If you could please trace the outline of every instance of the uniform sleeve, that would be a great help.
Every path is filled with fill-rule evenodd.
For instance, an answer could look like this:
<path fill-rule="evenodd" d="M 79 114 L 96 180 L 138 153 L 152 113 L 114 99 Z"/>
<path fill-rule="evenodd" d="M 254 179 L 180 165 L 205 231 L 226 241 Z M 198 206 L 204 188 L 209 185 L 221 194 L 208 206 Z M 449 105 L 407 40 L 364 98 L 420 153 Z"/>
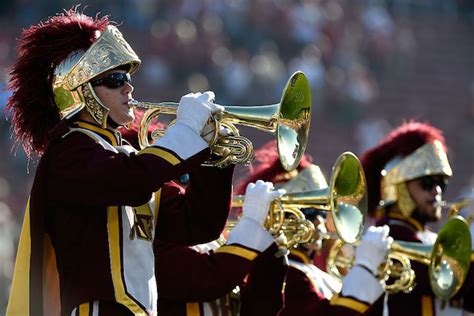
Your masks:
<path fill-rule="evenodd" d="M 245 276 L 249 271 L 253 262 L 260 254 L 252 250 L 236 245 L 228 245 L 220 247 L 214 253 L 208 254 L 201 254 L 191 248 L 187 247 L 155 240 L 154 245 L 156 256 L 155 266 L 160 300 L 186 302 L 207 301 L 216 299 L 229 293 L 236 286 L 241 284 Z M 269 251 L 274 248 L 270 247 L 264 254 Z"/>
<path fill-rule="evenodd" d="M 206 167 L 200 167 L 190 173 L 190 181 L 188 186 L 185 190 L 177 185 L 173 184 L 163 187 L 159 206 L 157 227 L 156 232 L 156 238 L 166 241 L 187 245 L 193 245 L 208 242 L 217 239 L 224 228 L 231 205 L 232 189 L 232 179 L 234 166 L 230 166 L 226 168 Z"/>
<path fill-rule="evenodd" d="M 156 191 L 165 183 L 197 168 L 209 155 L 209 149 L 205 149 L 186 160 L 182 160 L 178 155 L 164 148 L 156 147 L 149 147 L 129 156 L 123 153 L 116 153 L 105 149 L 88 136 L 82 133 L 72 133 L 50 146 L 50 157 L 48 187 L 48 197 L 51 202 L 66 205 L 72 201 L 80 201 L 86 206 L 92 205 L 96 206 L 123 205 L 138 206 L 147 202 L 150 198 L 152 193 Z"/>
<path fill-rule="evenodd" d="M 298 315 L 304 316 L 309 315 L 316 315 L 321 314 L 323 309 L 328 306 L 327 301 L 316 292 L 311 282 L 305 274 L 305 273 L 291 266 L 288 269 L 284 294 L 285 300 L 284 308 L 279 315 L 285 316 Z"/>
<path fill-rule="evenodd" d="M 277 315 L 279 311 L 283 308 L 284 300 L 283 294 L 285 277 L 288 267 L 285 256 L 275 256 L 278 249 L 274 243 L 256 262 L 247 278 L 245 283 L 241 289 L 241 316 L 273 315 Z"/>

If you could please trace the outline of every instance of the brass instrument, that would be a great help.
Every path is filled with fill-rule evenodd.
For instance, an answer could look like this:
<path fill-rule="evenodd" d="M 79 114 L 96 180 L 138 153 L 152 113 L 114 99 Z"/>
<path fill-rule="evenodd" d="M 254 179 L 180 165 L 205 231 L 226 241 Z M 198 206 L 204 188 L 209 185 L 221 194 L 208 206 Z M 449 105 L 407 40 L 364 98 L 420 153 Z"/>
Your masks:
<path fill-rule="evenodd" d="M 348 243 L 354 243 L 359 239 L 363 229 L 364 214 L 367 210 L 367 199 L 365 178 L 363 170 L 359 160 L 353 153 L 345 152 L 339 156 L 333 167 L 329 187 L 324 189 L 304 192 L 288 193 L 277 199 L 272 205 L 266 221 L 265 226 L 272 234 L 276 235 L 281 232 L 285 234 L 289 245 L 311 242 L 315 236 L 314 224 L 305 219 L 304 215 L 299 209 L 304 208 L 315 208 L 331 212 L 337 233 L 341 239 Z M 233 196 L 232 207 L 239 207 L 243 206 L 244 196 Z"/>
<path fill-rule="evenodd" d="M 393 241 L 386 263 L 381 265 L 379 272 L 386 292 L 391 293 L 404 292 L 409 293 L 415 286 L 415 273 L 411 266 L 410 261 L 412 260 L 429 266 L 429 277 L 432 290 L 436 296 L 442 299 L 448 299 L 452 297 L 458 292 L 465 280 L 470 266 L 471 242 L 469 228 L 465 220 L 458 216 L 452 216 L 440 230 L 434 245 L 425 245 L 420 243 L 400 241 Z M 334 244 L 329 253 L 327 261 L 327 272 L 337 278 L 343 278 L 338 269 L 343 268 L 347 269 L 352 267 L 354 259 L 338 255 L 344 243 L 339 240 Z M 389 284 L 386 282 L 389 278 L 394 282 Z"/>
<path fill-rule="evenodd" d="M 443 201 L 441 206 L 448 209 L 448 217 L 450 217 L 454 215 L 458 215 L 458 214 L 461 209 L 469 207 L 473 202 L 471 199 L 467 198 L 463 198 L 450 203 Z M 472 221 L 472 218 L 466 218 L 467 221 L 470 222 Z"/>
<path fill-rule="evenodd" d="M 224 111 L 214 116 L 215 132 L 214 138 L 210 145 L 212 154 L 219 156 L 219 159 L 209 160 L 206 165 L 224 167 L 230 164 L 249 164 L 253 157 L 253 145 L 247 138 L 240 136 L 238 130 L 233 124 L 237 124 L 252 127 L 264 131 L 272 133 L 276 139 L 280 161 L 284 169 L 288 171 L 294 170 L 298 166 L 307 145 L 311 114 L 311 98 L 309 82 L 303 72 L 298 71 L 291 76 L 282 94 L 281 101 L 275 104 L 256 106 L 224 106 Z M 141 148 L 149 146 L 148 133 L 151 121 L 162 114 L 176 115 L 178 103 L 172 102 L 151 103 L 133 100 L 129 103 L 136 107 L 148 109 L 144 114 L 139 129 L 139 141 Z M 229 136 L 219 136 L 220 125 L 226 128 L 233 134 Z M 163 135 L 164 130 L 154 130 L 151 135 L 153 140 Z"/>

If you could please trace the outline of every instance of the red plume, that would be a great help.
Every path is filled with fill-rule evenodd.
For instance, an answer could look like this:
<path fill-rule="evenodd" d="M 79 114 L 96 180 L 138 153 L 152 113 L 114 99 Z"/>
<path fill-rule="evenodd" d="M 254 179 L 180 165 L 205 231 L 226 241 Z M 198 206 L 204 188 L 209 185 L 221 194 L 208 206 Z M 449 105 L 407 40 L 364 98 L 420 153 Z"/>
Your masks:
<path fill-rule="evenodd" d="M 13 93 L 9 99 L 6 109 L 12 117 L 12 125 L 17 138 L 16 143 L 22 145 L 29 158 L 33 153 L 41 155 L 48 141 L 48 131 L 59 122 L 60 118 L 58 110 L 55 104 L 52 89 L 52 81 L 55 68 L 68 56 L 73 52 L 82 49 L 88 49 L 96 39 L 96 31 L 103 31 L 109 23 L 108 16 L 92 18 L 78 12 L 76 7 L 48 19 L 23 31 L 22 36 L 18 43 L 18 57 L 11 71 L 9 86 Z"/>
<path fill-rule="evenodd" d="M 403 124 L 390 132 L 387 136 L 380 141 L 378 145 L 367 151 L 361 157 L 361 162 L 365 172 L 367 184 L 368 196 L 368 209 L 370 214 L 374 213 L 379 203 L 381 195 L 381 172 L 388 162 L 398 156 L 404 157 L 410 154 L 423 145 L 437 140 L 441 142 L 447 152 L 445 140 L 440 130 L 426 123 L 417 122 L 412 120 Z"/>
<path fill-rule="evenodd" d="M 281 176 L 288 173 L 281 165 L 278 156 L 276 141 L 272 140 L 257 150 L 255 150 L 255 160 L 260 164 L 255 168 L 251 170 L 249 176 L 238 184 L 236 188 L 236 194 L 244 194 L 247 186 L 250 183 L 258 180 L 269 181 L 274 183 L 281 182 Z M 298 171 L 302 170 L 310 165 L 312 159 L 308 154 L 304 154 L 297 168 Z"/>

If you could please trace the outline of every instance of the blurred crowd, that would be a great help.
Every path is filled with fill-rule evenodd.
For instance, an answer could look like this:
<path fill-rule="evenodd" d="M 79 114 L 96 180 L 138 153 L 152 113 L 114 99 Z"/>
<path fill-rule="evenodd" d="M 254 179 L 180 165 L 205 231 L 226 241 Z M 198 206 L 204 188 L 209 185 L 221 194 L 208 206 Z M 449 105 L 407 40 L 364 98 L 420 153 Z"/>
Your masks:
<path fill-rule="evenodd" d="M 134 77 L 135 98 L 154 101 L 176 100 L 189 91 L 214 90 L 219 104 L 266 104 L 277 101 L 288 78 L 296 70 L 304 70 L 311 84 L 315 112 L 324 113 L 329 124 L 351 129 L 358 145 L 352 150 L 360 152 L 376 143 L 390 128 L 390 123 L 383 117 L 371 115 L 373 105 L 378 102 L 381 93 L 380 84 L 389 76 L 398 76 L 404 81 L 403 74 L 413 72 L 418 43 L 415 31 L 409 21 L 412 16 L 431 14 L 447 16 L 454 20 L 474 24 L 474 1 L 408 0 L 365 1 L 341 0 L 161 0 L 98 0 L 92 2 L 82 1 L 82 9 L 89 15 L 99 12 L 110 15 L 111 19 L 121 24 L 120 28 L 143 61 L 143 65 Z M 0 311 L 4 310 L 18 235 L 18 230 L 33 178 L 35 161 L 26 159 L 21 149 L 14 147 L 7 113 L 2 113 L 0 124 Z M 15 41 L 20 35 L 22 29 L 65 8 L 73 7 L 74 2 L 63 0 L 36 1 L 32 0 L 16 0 L 1 3 L 0 11 L 0 110 L 4 107 L 9 94 L 4 88 L 8 78 L 8 69 L 16 53 Z M 474 80 L 468 95 L 472 118 L 474 123 Z M 466 182 L 465 191 L 470 188 Z"/>

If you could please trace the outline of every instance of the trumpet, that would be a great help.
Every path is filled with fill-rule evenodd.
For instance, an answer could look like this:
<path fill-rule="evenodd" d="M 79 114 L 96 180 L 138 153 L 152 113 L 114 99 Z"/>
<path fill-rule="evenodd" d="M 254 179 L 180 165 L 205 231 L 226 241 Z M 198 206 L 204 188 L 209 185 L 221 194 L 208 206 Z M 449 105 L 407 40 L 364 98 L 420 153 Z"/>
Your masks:
<path fill-rule="evenodd" d="M 442 207 L 448 209 L 448 217 L 455 216 L 453 215 L 458 215 L 461 209 L 469 207 L 473 202 L 473 200 L 469 198 L 462 198 L 453 202 L 442 201 L 438 204 Z M 472 221 L 472 218 L 466 218 L 467 221 L 470 222 Z"/>
<path fill-rule="evenodd" d="M 274 235 L 282 233 L 287 237 L 288 245 L 292 246 L 301 243 L 311 242 L 315 237 L 315 229 L 313 223 L 307 220 L 300 209 L 305 208 L 315 208 L 326 211 L 331 212 L 338 236 L 348 243 L 353 243 L 360 239 L 364 223 L 364 215 L 367 211 L 367 198 L 364 172 L 357 156 L 350 152 L 345 152 L 339 156 L 333 167 L 329 187 L 324 189 L 303 192 L 289 193 L 275 200 L 272 204 L 264 226 Z M 242 207 L 245 196 L 239 195 L 232 198 L 232 207 Z M 232 228 L 234 224 L 229 222 L 228 229 Z"/>
<path fill-rule="evenodd" d="M 423 264 L 428 265 L 431 289 L 436 296 L 442 299 L 450 299 L 458 292 L 465 280 L 470 266 L 471 242 L 469 228 L 465 220 L 459 216 L 452 216 L 440 230 L 434 245 L 425 245 L 420 243 L 400 241 L 394 241 L 389 252 L 387 262 L 379 267 L 379 271 L 385 291 L 391 294 L 401 292 L 411 292 L 415 285 L 415 273 L 411 266 L 411 261 L 415 261 Z M 339 269 L 347 269 L 353 266 L 354 257 L 344 257 L 340 255 L 343 242 L 339 239 L 330 250 L 327 261 L 327 272 L 337 278 L 343 278 Z M 389 285 L 387 282 L 389 278 L 393 281 Z"/>
<path fill-rule="evenodd" d="M 240 135 L 234 124 L 247 126 L 271 133 L 276 138 L 280 162 L 285 170 L 292 171 L 298 166 L 307 145 L 311 115 L 311 96 L 309 82 L 303 72 L 298 71 L 291 76 L 286 85 L 279 103 L 269 105 L 253 106 L 224 106 L 224 111 L 216 114 L 212 119 L 215 126 L 215 133 L 210 145 L 211 151 L 217 158 L 208 160 L 205 165 L 225 167 L 231 164 L 249 165 L 253 157 L 253 147 L 251 141 Z M 128 103 L 138 108 L 149 109 L 144 114 L 139 129 L 139 143 L 141 148 L 149 146 L 148 133 L 151 122 L 162 114 L 176 115 L 177 108 L 179 104 L 174 102 L 167 102 L 155 103 L 132 100 Z M 160 137 L 165 131 L 159 129 L 152 132 L 152 140 Z M 230 131 L 231 135 L 225 136 L 218 135 L 221 126 Z"/>

